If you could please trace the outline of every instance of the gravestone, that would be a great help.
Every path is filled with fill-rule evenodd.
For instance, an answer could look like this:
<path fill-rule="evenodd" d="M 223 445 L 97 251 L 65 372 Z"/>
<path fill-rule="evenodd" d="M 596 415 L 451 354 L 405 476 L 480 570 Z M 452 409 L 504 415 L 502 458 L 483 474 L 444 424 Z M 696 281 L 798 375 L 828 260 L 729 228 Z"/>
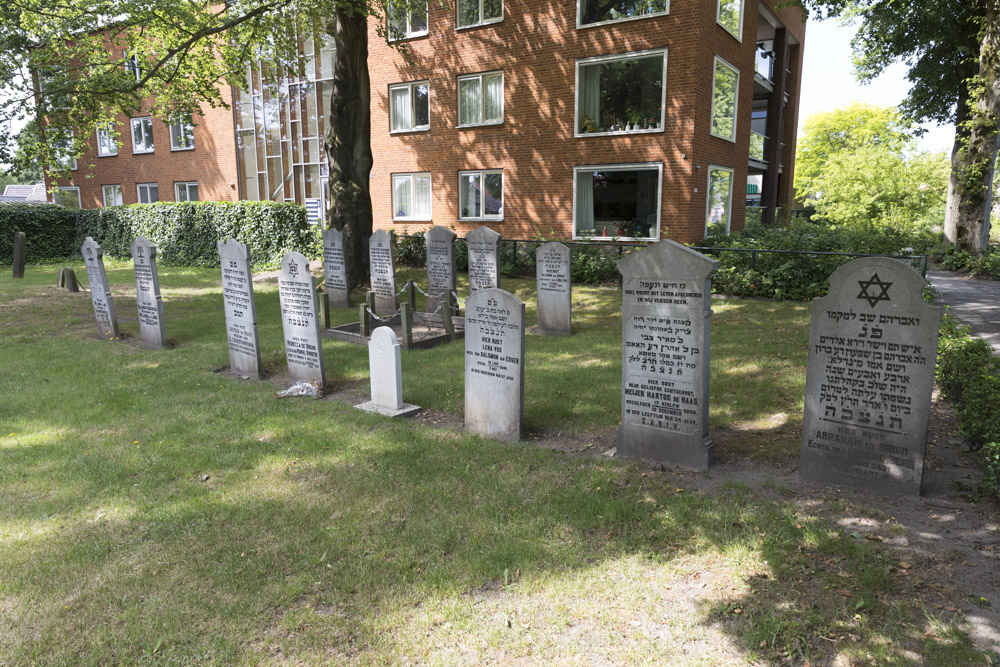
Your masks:
<path fill-rule="evenodd" d="M 369 341 L 370 382 L 371 386 L 371 401 L 355 406 L 359 409 L 391 417 L 401 417 L 410 416 L 420 411 L 420 407 L 404 403 L 402 397 L 401 353 L 399 342 L 395 333 L 390 327 L 379 327 L 374 330 Z"/>
<path fill-rule="evenodd" d="M 249 247 L 230 238 L 227 242 L 218 241 L 217 246 L 221 263 L 222 283 L 231 372 L 257 380 L 261 379 L 261 363 L 256 311 L 252 278 Z"/>
<path fill-rule="evenodd" d="M 571 335 L 571 288 L 570 251 L 568 247 L 558 242 L 548 242 L 537 248 L 536 256 L 537 333 L 544 335 Z"/>
<path fill-rule="evenodd" d="M 812 302 L 804 418 L 799 472 L 803 482 L 834 485 L 892 495 L 920 495 L 941 309 L 922 301 L 923 277 L 906 264 L 887 258 L 860 258 L 843 265 L 830 276 L 830 293 Z"/>
<path fill-rule="evenodd" d="M 499 257 L 499 245 L 502 235 L 486 226 L 481 226 L 467 234 L 469 289 L 470 294 L 480 290 L 496 288 L 500 288 Z"/>
<path fill-rule="evenodd" d="M 93 307 L 100 337 L 114 339 L 120 336 L 117 318 L 103 260 L 103 249 L 90 237 L 86 237 L 81 249 L 85 264 Z"/>
<path fill-rule="evenodd" d="M 707 469 L 713 460 L 713 445 L 708 433 L 709 389 L 709 353 L 711 277 L 718 268 L 718 262 L 670 240 L 661 240 L 620 260 L 617 265 L 623 279 L 622 390 L 622 412 L 617 451 L 622 456 L 639 458 L 666 465 L 675 465 L 700 470 Z"/>
<path fill-rule="evenodd" d="M 374 312 L 378 315 L 384 316 L 394 314 L 397 309 L 396 280 L 392 247 L 392 240 L 390 234 L 384 230 L 378 230 L 372 234 L 369 240 L 371 286 L 375 294 L 375 305 Z"/>
<path fill-rule="evenodd" d="M 26 256 L 26 236 L 24 232 L 19 231 L 14 234 L 13 265 L 13 279 L 22 279 L 24 275 Z"/>
<path fill-rule="evenodd" d="M 293 382 L 310 382 L 318 384 L 321 395 L 325 389 L 325 371 L 320 334 L 318 302 L 314 279 L 309 270 L 308 260 L 300 253 L 291 251 L 284 255 L 281 261 L 279 276 L 279 294 L 286 356 L 289 374 Z"/>
<path fill-rule="evenodd" d="M 342 231 L 334 229 L 326 229 L 322 231 L 323 241 L 323 257 L 325 277 L 326 297 L 329 307 L 344 308 L 350 307 L 350 293 L 347 281 L 346 265 L 344 255 L 343 236 Z"/>
<path fill-rule="evenodd" d="M 426 262 L 428 293 L 427 312 L 435 312 L 438 306 L 447 302 L 444 293 L 457 290 L 454 245 L 456 234 L 448 228 L 436 226 L 428 230 L 424 235 L 426 254 Z"/>
<path fill-rule="evenodd" d="M 131 252 L 133 260 L 136 286 L 136 296 L 140 330 L 141 345 L 146 348 L 157 349 L 164 347 L 166 343 L 163 307 L 156 263 L 156 247 L 141 235 L 131 244 Z"/>
<path fill-rule="evenodd" d="M 518 441 L 521 437 L 523 425 L 524 347 L 524 329 L 525 305 L 515 296 L 501 289 L 488 289 L 475 292 L 466 301 L 465 340 L 465 426 L 467 431 L 502 441 Z"/>

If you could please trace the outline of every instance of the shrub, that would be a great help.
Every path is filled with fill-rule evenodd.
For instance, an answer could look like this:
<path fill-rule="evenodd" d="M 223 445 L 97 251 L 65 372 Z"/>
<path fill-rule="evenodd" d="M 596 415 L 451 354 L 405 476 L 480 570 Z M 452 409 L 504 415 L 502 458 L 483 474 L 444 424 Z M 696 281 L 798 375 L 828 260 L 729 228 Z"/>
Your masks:
<path fill-rule="evenodd" d="M 1000 500 L 1000 441 L 994 441 L 985 444 L 979 452 L 980 462 L 984 470 L 984 478 L 982 484 L 981 490 L 985 493 L 997 500 Z"/>
<path fill-rule="evenodd" d="M 968 327 L 959 325 L 953 317 L 946 315 L 942 320 L 941 331 L 938 342 L 937 364 L 935 370 L 936 381 L 944 396 L 950 400 L 962 402 L 966 389 L 986 370 L 996 366 L 991 346 L 983 340 L 969 334 Z"/>
<path fill-rule="evenodd" d="M 78 212 L 55 205 L 27 206 L 29 205 L 0 205 L 0 264 L 10 264 L 13 260 L 13 243 L 14 235 L 18 230 L 26 233 L 26 261 L 33 263 L 49 260 L 66 258 L 79 253 L 80 243 L 76 243 L 77 238 L 76 229 Z"/>
<path fill-rule="evenodd" d="M 403 236 L 394 234 L 392 238 L 394 242 L 394 252 L 395 262 L 399 265 L 413 267 L 420 267 L 425 266 L 426 256 L 426 250 L 424 238 L 424 232 L 416 232 L 410 235 L 404 227 Z"/>
<path fill-rule="evenodd" d="M 1000 442 L 1000 410 L 997 409 L 1000 404 L 1000 374 L 980 371 L 963 390 L 959 418 L 961 428 L 973 450 L 979 449 L 988 442 Z"/>

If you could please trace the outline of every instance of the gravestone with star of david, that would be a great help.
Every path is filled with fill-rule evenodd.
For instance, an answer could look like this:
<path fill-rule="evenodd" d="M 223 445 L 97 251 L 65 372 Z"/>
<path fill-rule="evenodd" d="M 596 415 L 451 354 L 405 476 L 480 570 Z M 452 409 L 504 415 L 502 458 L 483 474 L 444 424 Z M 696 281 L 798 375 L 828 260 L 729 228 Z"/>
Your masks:
<path fill-rule="evenodd" d="M 88 235 L 81 247 L 81 252 L 84 258 L 92 302 L 100 337 L 110 339 L 117 339 L 120 335 L 118 322 L 103 260 L 103 249 Z"/>
<path fill-rule="evenodd" d="M 291 250 L 282 257 L 279 278 L 279 293 L 285 348 L 289 375 L 293 381 L 315 383 L 322 394 L 325 387 L 325 370 L 320 336 L 319 311 L 314 279 L 309 270 L 308 260 L 300 253 Z"/>
<path fill-rule="evenodd" d="M 131 245 L 131 253 L 133 260 L 136 289 L 136 295 L 140 332 L 141 345 L 146 348 L 155 349 L 163 348 L 166 344 L 164 314 L 156 261 L 157 248 L 141 234 Z"/>
<path fill-rule="evenodd" d="M 925 282 L 918 272 L 898 260 L 877 257 L 856 259 L 838 268 L 830 277 L 830 294 L 812 302 L 804 418 L 799 470 L 802 482 L 838 486 L 890 495 L 920 495 L 941 309 L 927 304 L 921 296 Z"/>

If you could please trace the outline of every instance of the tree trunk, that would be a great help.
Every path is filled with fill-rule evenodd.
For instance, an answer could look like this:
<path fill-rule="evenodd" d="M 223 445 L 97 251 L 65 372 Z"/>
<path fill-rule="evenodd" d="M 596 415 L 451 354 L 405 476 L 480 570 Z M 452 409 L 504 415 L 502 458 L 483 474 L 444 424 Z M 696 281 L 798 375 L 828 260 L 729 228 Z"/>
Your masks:
<path fill-rule="evenodd" d="M 968 129 L 966 124 L 969 119 L 969 88 L 964 79 L 959 92 L 959 97 L 956 112 L 956 132 L 951 155 L 951 166 L 947 196 L 944 236 L 949 243 L 958 244 L 959 205 L 961 200 L 959 195 L 960 185 L 959 174 L 961 170 L 965 147 L 969 139 Z"/>
<path fill-rule="evenodd" d="M 345 265 L 349 288 L 368 282 L 368 241 L 373 229 L 373 218 L 370 193 L 370 175 L 373 164 L 370 137 L 370 83 L 368 67 L 368 16 L 351 3 L 335 3 L 334 24 L 335 51 L 333 84 L 326 144 L 326 150 L 330 168 L 329 193 L 331 205 L 327 226 L 343 231 Z"/>

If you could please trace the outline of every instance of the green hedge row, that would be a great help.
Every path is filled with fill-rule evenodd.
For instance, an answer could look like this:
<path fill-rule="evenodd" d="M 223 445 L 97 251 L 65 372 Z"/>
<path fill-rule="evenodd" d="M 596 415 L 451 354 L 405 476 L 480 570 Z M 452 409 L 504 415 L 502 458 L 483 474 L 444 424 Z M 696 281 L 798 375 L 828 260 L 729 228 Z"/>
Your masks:
<path fill-rule="evenodd" d="M 219 266 L 216 241 L 232 238 L 249 245 L 254 263 L 259 266 L 276 265 L 289 249 L 315 255 L 317 235 L 307 222 L 305 208 L 296 204 L 254 201 L 224 202 L 156 203 L 86 210 L 71 210 L 53 206 L 0 206 L 0 262 L 12 262 L 13 236 L 16 231 L 25 231 L 27 238 L 27 261 L 34 262 L 76 257 L 84 239 L 90 235 L 104 248 L 107 258 L 126 259 L 130 257 L 130 244 L 140 235 L 144 235 L 158 248 L 158 260 L 164 264 L 191 266 Z"/>
<path fill-rule="evenodd" d="M 984 471 L 983 492 L 1000 501 L 1000 390 L 1000 358 L 995 356 L 990 345 L 981 339 L 970 335 L 967 325 L 962 327 L 951 315 L 945 315 L 942 319 L 938 345 L 938 355 L 935 371 L 936 381 L 943 395 L 957 404 L 960 427 L 970 447 L 977 452 Z"/>

